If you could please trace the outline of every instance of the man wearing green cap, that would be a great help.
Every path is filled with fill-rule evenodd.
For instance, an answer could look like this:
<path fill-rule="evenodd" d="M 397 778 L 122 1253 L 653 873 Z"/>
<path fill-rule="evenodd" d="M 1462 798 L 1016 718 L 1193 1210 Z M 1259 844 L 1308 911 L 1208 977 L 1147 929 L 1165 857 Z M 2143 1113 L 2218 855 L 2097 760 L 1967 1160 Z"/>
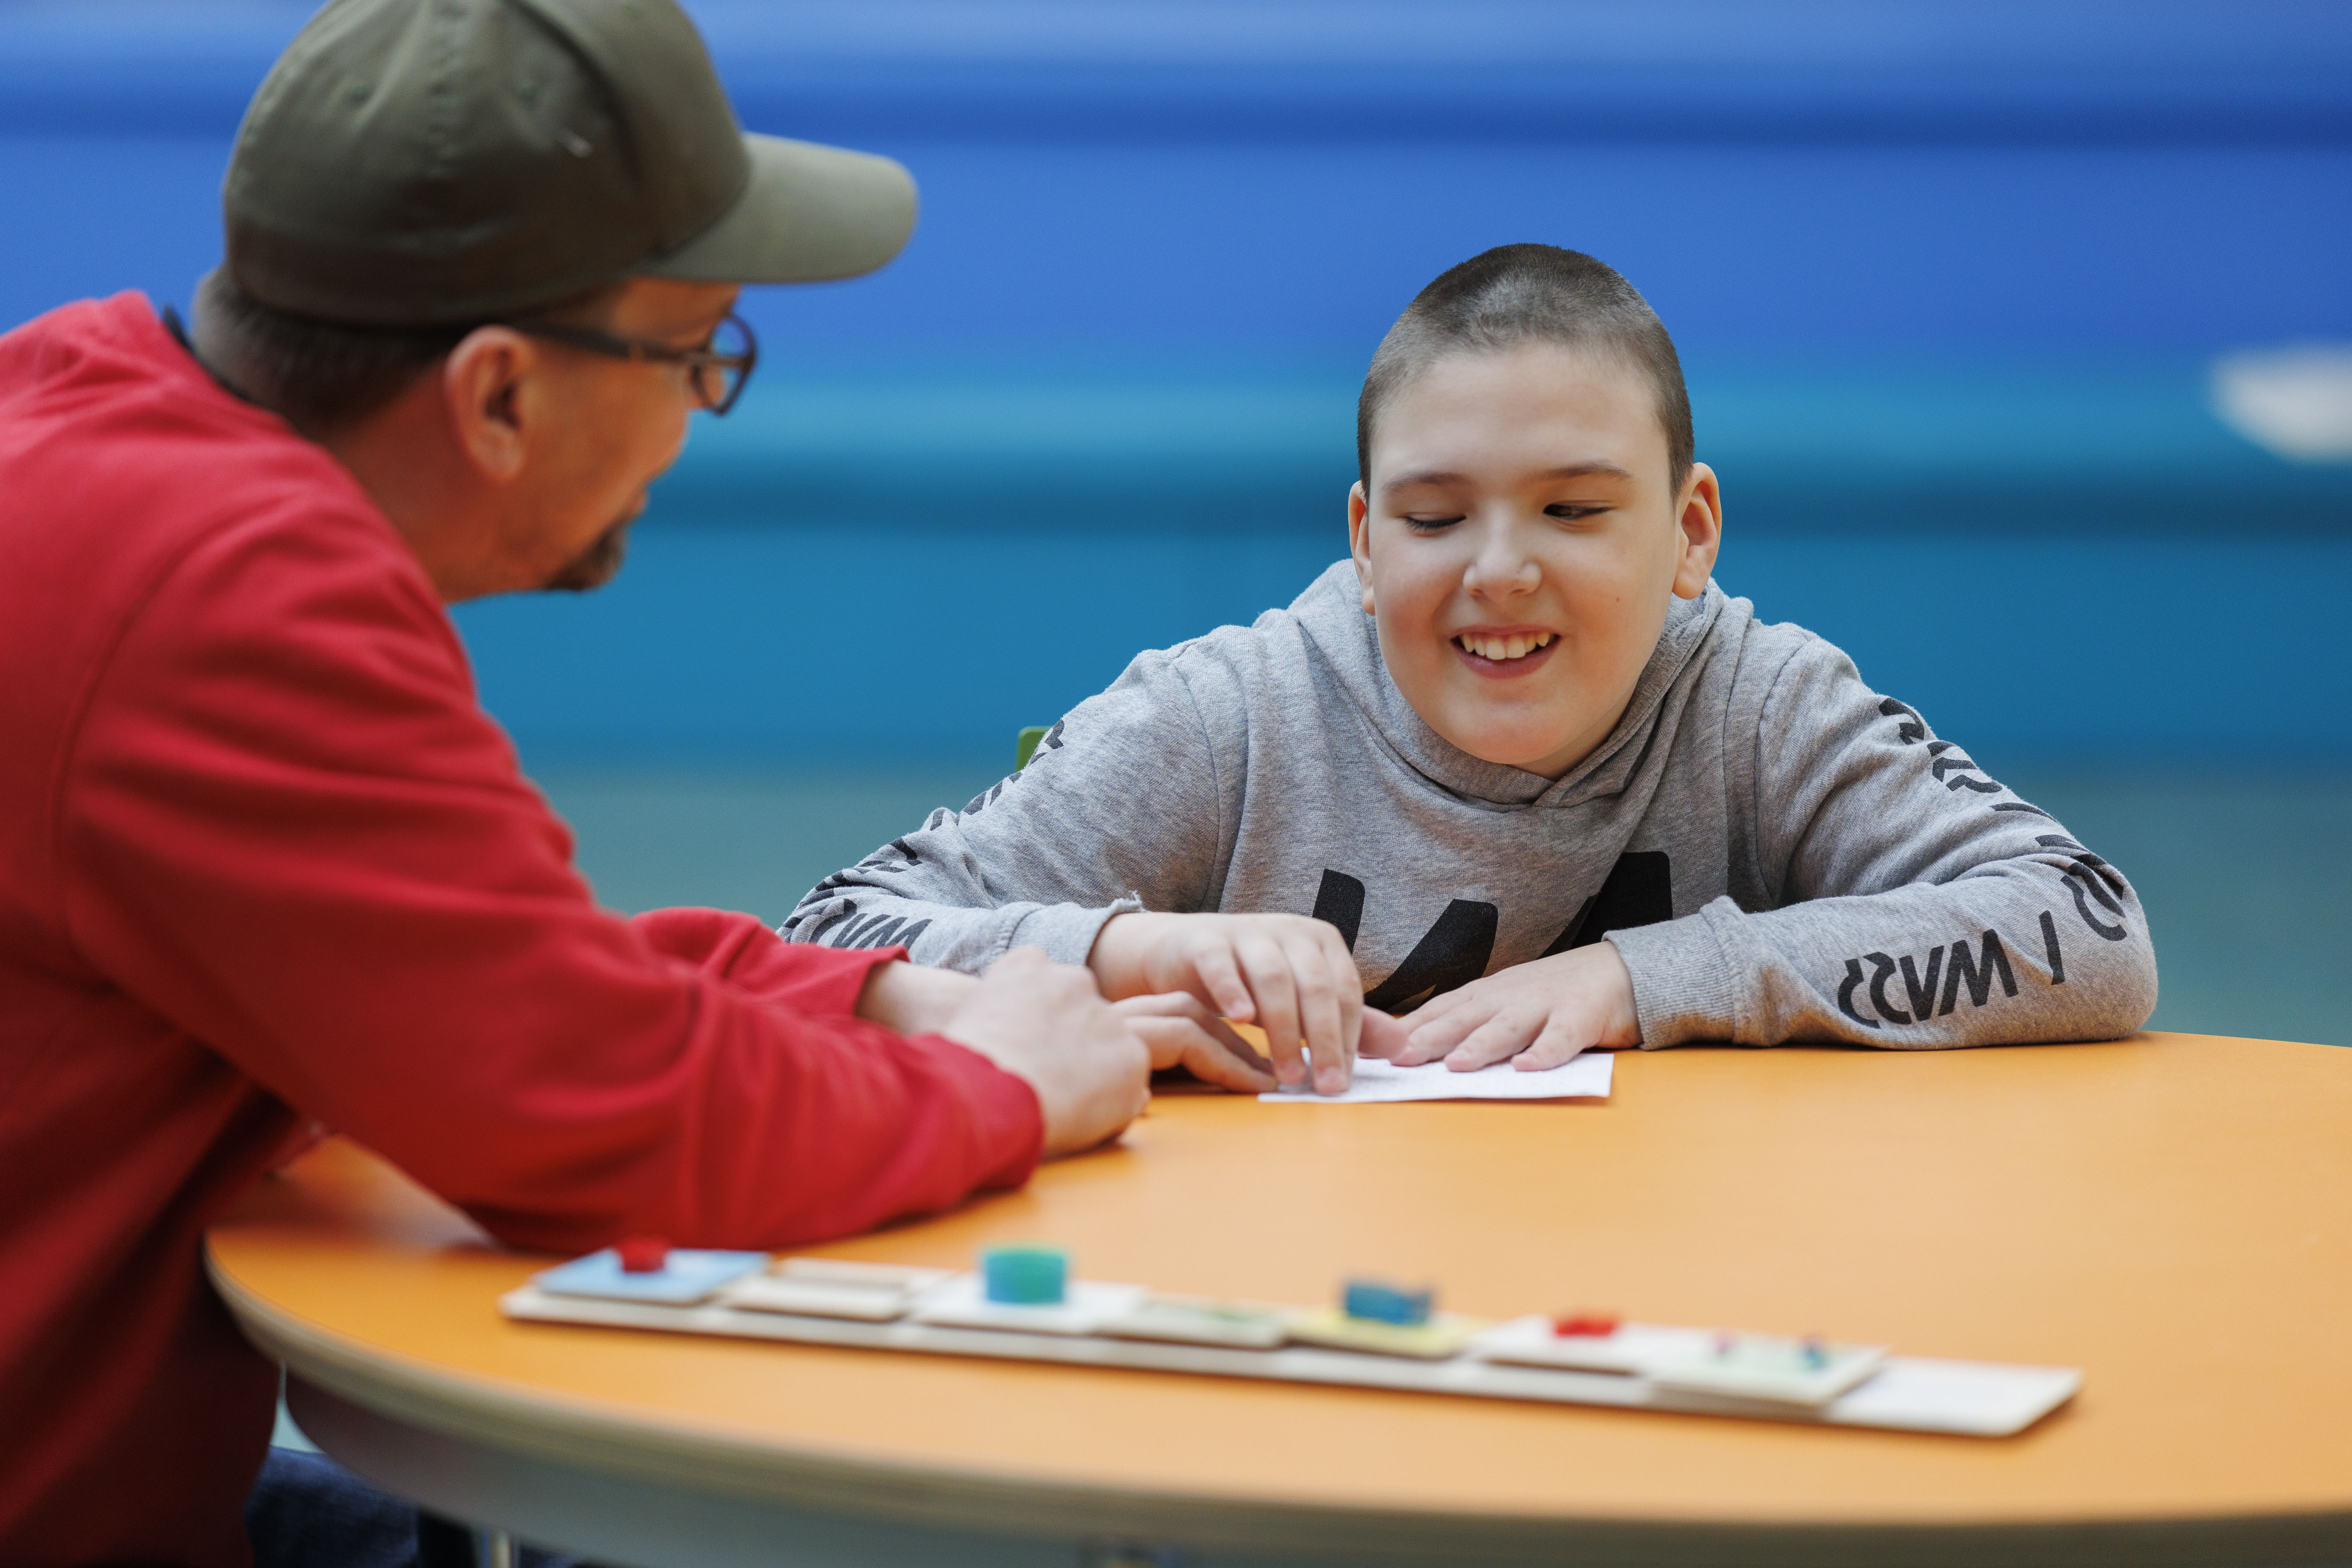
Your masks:
<path fill-rule="evenodd" d="M 627 921 L 599 910 L 570 863 L 570 842 L 478 703 L 446 604 L 496 592 L 600 584 L 697 407 L 724 413 L 753 369 L 753 342 L 730 311 L 739 284 L 848 277 L 883 265 L 912 227 L 913 185 L 888 160 L 740 132 L 693 27 L 669 0 L 335 0 L 271 70 L 242 126 L 226 188 L 226 264 L 202 284 L 186 330 L 134 295 L 64 306 L 0 341 L 0 1560 L 18 1568 L 90 1562 L 241 1565 L 249 1552 L 238 1513 L 268 1440 L 275 1372 L 243 1343 L 200 1274 L 201 1233 L 314 1119 L 360 1138 L 514 1244 L 575 1252 L 642 1232 L 689 1245 L 781 1246 L 852 1231 L 1025 1178 L 1038 1156 L 1113 1135 L 1143 1102 L 1149 1052 L 1084 973 L 1017 951 L 978 982 L 898 963 L 904 952 L 789 948 L 750 917 L 674 910 Z"/>

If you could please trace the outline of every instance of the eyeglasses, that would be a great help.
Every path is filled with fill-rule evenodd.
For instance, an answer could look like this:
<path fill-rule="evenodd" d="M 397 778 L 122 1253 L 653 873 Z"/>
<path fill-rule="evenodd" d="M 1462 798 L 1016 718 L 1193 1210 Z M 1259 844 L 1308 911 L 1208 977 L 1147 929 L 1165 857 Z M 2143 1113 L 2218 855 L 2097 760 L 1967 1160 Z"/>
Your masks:
<path fill-rule="evenodd" d="M 757 341 L 749 324 L 731 312 L 725 317 L 706 344 L 697 348 L 681 348 L 659 342 L 611 334 L 589 328 L 552 323 L 508 323 L 513 331 L 585 352 L 616 359 L 685 365 L 688 384 L 699 407 L 723 416 L 740 398 L 757 362 Z"/>

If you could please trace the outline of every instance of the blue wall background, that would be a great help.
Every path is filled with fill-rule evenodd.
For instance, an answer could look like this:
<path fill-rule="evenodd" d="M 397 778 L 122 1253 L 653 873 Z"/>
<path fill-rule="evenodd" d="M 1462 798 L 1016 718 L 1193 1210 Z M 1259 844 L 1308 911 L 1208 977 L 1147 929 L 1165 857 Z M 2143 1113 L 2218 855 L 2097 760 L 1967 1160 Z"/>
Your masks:
<path fill-rule="evenodd" d="M 499 601 L 459 613 L 488 700 L 534 759 L 802 760 L 989 752 L 1109 680 L 1129 654 L 1284 602 L 1341 549 L 1355 379 L 1387 321 L 1430 276 L 1490 243 L 1533 238 L 1589 249 L 1626 271 L 1674 329 L 1691 370 L 1702 455 L 1724 475 L 1729 527 L 1720 581 L 1847 646 L 1867 673 L 1986 758 L 2335 760 L 2352 751 L 2352 681 L 2332 597 L 2352 571 L 2352 468 L 2289 463 L 2231 432 L 2208 408 L 2210 363 L 2221 352 L 2352 334 L 2352 7 L 2292 4 L 692 4 L 751 127 L 866 146 L 903 158 L 924 185 L 923 223 L 903 260 L 870 280 L 753 295 L 764 365 L 742 408 L 703 427 L 656 497 L 620 583 L 592 598 Z M 0 323 L 118 287 L 183 300 L 218 249 L 217 185 L 242 102 L 308 8 L 272 1 L 14 3 L 0 22 Z"/>

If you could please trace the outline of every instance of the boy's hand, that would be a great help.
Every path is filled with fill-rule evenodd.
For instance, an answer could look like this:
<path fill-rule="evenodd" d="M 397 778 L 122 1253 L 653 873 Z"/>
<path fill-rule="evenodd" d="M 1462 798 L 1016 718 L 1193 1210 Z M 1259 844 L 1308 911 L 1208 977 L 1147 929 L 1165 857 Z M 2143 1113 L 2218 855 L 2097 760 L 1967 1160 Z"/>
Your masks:
<path fill-rule="evenodd" d="M 1468 1072 L 1514 1057 L 1519 1070 L 1538 1070 L 1563 1065 L 1587 1048 L 1614 1048 L 1638 1046 L 1640 1036 L 1631 977 L 1614 946 L 1605 941 L 1509 968 L 1435 997 L 1405 1019 L 1409 1042 L 1394 1059 L 1402 1065 L 1419 1065 L 1443 1058 L 1450 1068 Z"/>
<path fill-rule="evenodd" d="M 1017 949 L 997 961 L 966 993 L 950 1018 L 936 1032 L 979 1053 L 1030 1084 L 1039 1101 L 1047 1156 L 1092 1148 L 1115 1135 L 1143 1110 L 1149 1100 L 1150 1050 L 1098 993 L 1094 977 L 1082 968 L 1055 963 L 1037 949 Z"/>
<path fill-rule="evenodd" d="M 1149 1047 L 1154 1071 L 1181 1066 L 1204 1081 L 1236 1092 L 1261 1093 L 1277 1087 L 1272 1065 L 1209 1007 L 1187 993 L 1129 997 L 1111 1005 Z"/>
<path fill-rule="evenodd" d="M 1117 999 L 1183 992 L 1225 1017 L 1256 1025 L 1265 1033 L 1274 1072 L 1284 1084 L 1312 1080 L 1324 1094 L 1345 1091 L 1360 1043 L 1370 1054 L 1385 1055 L 1398 1045 L 1394 1021 L 1364 1010 L 1360 973 L 1336 927 L 1308 917 L 1284 914 L 1141 913 L 1116 915 L 1102 928 L 1088 961 L 1106 995 Z M 1375 1019 L 1370 1042 L 1365 1041 L 1367 1016 Z"/>

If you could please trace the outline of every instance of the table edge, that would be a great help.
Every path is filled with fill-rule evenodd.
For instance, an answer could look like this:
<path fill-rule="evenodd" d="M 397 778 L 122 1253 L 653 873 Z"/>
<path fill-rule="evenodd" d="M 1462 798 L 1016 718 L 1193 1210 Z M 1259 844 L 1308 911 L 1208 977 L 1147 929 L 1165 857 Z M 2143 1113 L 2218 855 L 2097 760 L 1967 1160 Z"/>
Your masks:
<path fill-rule="evenodd" d="M 2092 1557 L 2179 1568 L 2339 1562 L 2352 1555 L 2352 1513 L 1848 1522 L 1512 1514 L 1392 1509 L 1147 1489 L 845 1456 L 678 1426 L 474 1374 L 455 1374 L 394 1352 L 362 1352 L 323 1328 L 254 1296 L 220 1265 L 206 1243 L 205 1272 L 248 1342 L 295 1375 L 393 1421 L 583 1469 L 835 1516 L 1032 1538 L 1042 1532 L 1087 1539 L 1177 1539 L 1206 1548 L 1464 1563 L 1700 1565 L 1752 1564 L 1759 1568 L 1910 1564 L 1921 1568 L 1975 1568 L 1991 1559 L 2020 1568 L 2074 1568 Z"/>

